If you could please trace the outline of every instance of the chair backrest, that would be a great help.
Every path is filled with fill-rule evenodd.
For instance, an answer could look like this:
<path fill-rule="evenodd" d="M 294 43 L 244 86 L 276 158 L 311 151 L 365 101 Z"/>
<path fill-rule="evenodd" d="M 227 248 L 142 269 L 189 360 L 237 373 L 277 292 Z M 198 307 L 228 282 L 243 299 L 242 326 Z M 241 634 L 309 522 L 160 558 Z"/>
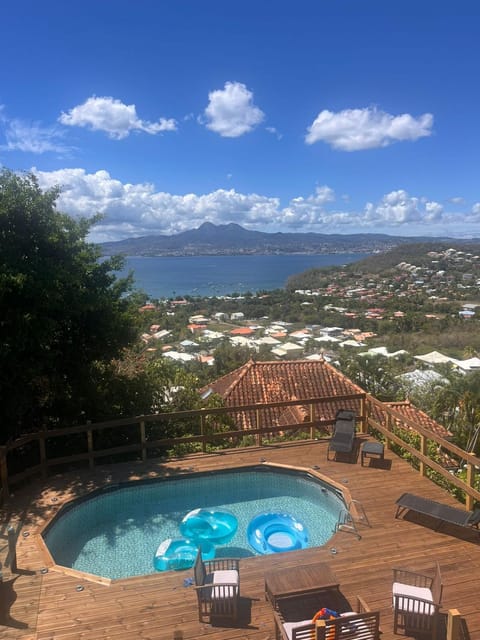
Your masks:
<path fill-rule="evenodd" d="M 205 584 L 206 575 L 206 571 L 204 563 L 201 554 L 201 550 L 199 547 L 194 565 L 194 577 L 196 586 L 201 586 Z"/>
<path fill-rule="evenodd" d="M 380 630 L 379 626 L 380 620 L 380 615 L 378 611 L 375 612 L 366 612 L 345 617 L 336 618 L 331 620 L 319 621 L 316 624 L 314 636 L 315 640 L 327 640 L 339 638 L 343 640 L 378 640 L 380 636 Z"/>
<path fill-rule="evenodd" d="M 345 409 L 341 409 L 336 412 L 335 420 L 343 420 L 350 421 L 355 420 L 355 412 L 348 410 Z"/>

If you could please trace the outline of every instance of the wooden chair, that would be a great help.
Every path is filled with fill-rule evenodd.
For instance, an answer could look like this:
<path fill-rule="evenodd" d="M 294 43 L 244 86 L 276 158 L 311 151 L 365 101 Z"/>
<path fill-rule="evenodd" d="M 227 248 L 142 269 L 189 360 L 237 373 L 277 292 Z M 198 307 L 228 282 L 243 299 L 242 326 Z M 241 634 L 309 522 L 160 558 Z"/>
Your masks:
<path fill-rule="evenodd" d="M 240 596 L 240 585 L 239 560 L 234 558 L 220 558 L 204 562 L 199 548 L 195 561 L 194 568 L 195 589 L 197 594 L 199 615 L 199 620 L 212 623 L 217 619 L 223 619 L 236 623 L 238 615 L 238 604 Z"/>
<path fill-rule="evenodd" d="M 432 576 L 401 569 L 393 569 L 393 585 L 394 633 L 398 632 L 399 627 L 405 631 L 431 635 L 432 640 L 436 640 L 439 612 L 441 604 L 443 587 L 439 566 L 437 562 Z"/>
<path fill-rule="evenodd" d="M 289 599 L 288 606 L 286 601 L 280 600 L 277 607 L 273 612 L 275 627 L 275 640 L 329 640 L 341 638 L 341 640 L 380 640 L 380 615 L 378 611 L 372 612 L 362 598 L 357 595 L 356 611 L 347 611 L 333 619 L 312 621 L 316 613 L 323 603 L 327 601 L 327 593 L 323 594 L 318 594 L 313 598 L 299 596 Z M 308 618 L 302 619 L 308 613 Z"/>

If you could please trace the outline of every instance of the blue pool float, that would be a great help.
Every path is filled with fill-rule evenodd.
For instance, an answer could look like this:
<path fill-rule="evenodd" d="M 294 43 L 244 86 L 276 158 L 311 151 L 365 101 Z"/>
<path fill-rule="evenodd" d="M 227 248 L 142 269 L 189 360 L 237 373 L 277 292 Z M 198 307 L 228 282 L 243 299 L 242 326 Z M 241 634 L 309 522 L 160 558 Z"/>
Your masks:
<path fill-rule="evenodd" d="M 161 542 L 154 556 L 154 566 L 157 571 L 180 570 L 191 568 L 194 564 L 198 550 L 198 545 L 192 541 L 182 538 L 178 539 L 171 539 L 170 538 Z M 209 542 L 203 542 L 200 546 L 203 560 L 212 560 L 215 556 L 215 548 L 213 544 Z"/>
<path fill-rule="evenodd" d="M 262 554 L 269 554 L 302 549 L 308 547 L 308 533 L 305 525 L 293 516 L 287 513 L 261 513 L 253 518 L 250 522 L 247 528 L 247 538 L 250 545 L 258 552 Z"/>
<path fill-rule="evenodd" d="M 232 513 L 225 510 L 219 511 L 199 508 L 191 511 L 185 515 L 180 524 L 180 533 L 187 539 L 195 541 L 209 541 L 215 544 L 226 544 L 232 539 L 236 532 L 238 527 L 238 522 L 236 516 Z"/>

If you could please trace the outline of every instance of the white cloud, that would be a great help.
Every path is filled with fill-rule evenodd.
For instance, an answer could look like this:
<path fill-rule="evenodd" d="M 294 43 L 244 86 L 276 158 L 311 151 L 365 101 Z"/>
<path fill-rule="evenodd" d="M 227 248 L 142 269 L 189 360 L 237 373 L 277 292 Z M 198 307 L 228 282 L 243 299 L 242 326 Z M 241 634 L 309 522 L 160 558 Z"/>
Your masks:
<path fill-rule="evenodd" d="M 335 149 L 345 151 L 354 151 L 387 146 L 395 142 L 408 140 L 412 141 L 432 134 L 433 118 L 432 114 L 426 113 L 416 118 L 408 114 L 395 116 L 373 108 L 366 108 L 362 109 L 348 109 L 336 113 L 328 110 L 321 111 L 308 129 L 305 138 L 307 145 L 322 141 L 330 145 Z"/>
<path fill-rule="evenodd" d="M 156 122 L 151 122 L 138 118 L 135 104 L 127 105 L 112 97 L 100 97 L 92 96 L 82 104 L 76 106 L 66 113 L 62 112 L 59 120 L 63 125 L 70 126 L 86 127 L 96 131 L 105 131 L 110 138 L 117 139 L 122 139 L 128 136 L 131 131 L 140 131 L 154 135 L 166 131 L 175 131 L 177 127 L 176 120 L 161 118 Z"/>
<path fill-rule="evenodd" d="M 224 137 L 238 137 L 249 132 L 265 118 L 264 114 L 253 102 L 253 94 L 244 84 L 237 82 L 226 82 L 223 90 L 215 90 L 209 93 L 209 103 L 204 112 L 206 119 L 206 127 Z"/>
<path fill-rule="evenodd" d="M 375 224 L 395 226 L 408 225 L 414 223 L 426 224 L 434 222 L 438 222 L 442 219 L 444 210 L 440 203 L 428 200 L 425 198 L 411 197 L 405 190 L 397 190 L 384 195 L 380 203 L 376 205 L 368 202 L 365 208 L 364 222 L 369 225 Z"/>
<path fill-rule="evenodd" d="M 48 152 L 64 153 L 70 150 L 61 142 L 62 134 L 58 127 L 46 127 L 42 126 L 38 123 L 28 122 L 18 119 L 9 119 L 5 114 L 4 106 L 0 105 L 0 129 L 4 129 L 5 143 L 0 145 L 0 149 L 6 151 L 18 151 L 37 154 Z"/>
<path fill-rule="evenodd" d="M 317 187 L 313 195 L 294 197 L 283 207 L 279 198 L 252 193 L 246 194 L 230 189 L 218 189 L 210 193 L 200 195 L 192 193 L 180 195 L 159 191 L 150 183 L 129 184 L 112 178 L 107 171 L 101 170 L 90 174 L 80 168 L 46 172 L 33 169 L 43 189 L 58 185 L 63 188 L 58 203 L 59 208 L 73 216 L 91 217 L 99 212 L 105 217 L 92 231 L 91 240 L 97 242 L 122 239 L 126 237 L 159 234 L 173 234 L 200 226 L 205 220 L 217 224 L 236 222 L 246 228 L 269 231 L 311 231 L 325 233 L 381 232 L 402 235 L 456 235 L 460 233 L 475 233 L 473 225 L 480 224 L 480 202 L 464 213 L 445 211 L 443 205 L 429 198 L 412 196 L 402 188 L 386 194 L 376 203 L 368 203 L 360 209 L 351 208 L 351 202 L 345 202 L 343 196 L 337 201 L 334 191 L 326 185 Z"/>

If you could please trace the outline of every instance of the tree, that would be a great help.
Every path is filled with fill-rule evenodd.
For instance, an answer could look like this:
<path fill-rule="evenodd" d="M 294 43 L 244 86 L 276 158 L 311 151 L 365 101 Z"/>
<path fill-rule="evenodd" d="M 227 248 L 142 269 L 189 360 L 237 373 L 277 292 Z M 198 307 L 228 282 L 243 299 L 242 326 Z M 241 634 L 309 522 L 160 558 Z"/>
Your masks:
<path fill-rule="evenodd" d="M 98 219 L 77 221 L 57 210 L 58 188 L 42 191 L 34 175 L 19 175 L 4 169 L 0 174 L 0 368 L 1 391 L 0 416 L 2 427 L 0 439 L 4 441 L 23 432 L 56 425 L 71 424 L 82 420 L 82 412 L 95 392 L 91 381 L 96 379 L 100 365 L 111 360 L 135 337 L 134 323 L 126 294 L 131 288 L 131 278 L 117 279 L 115 273 L 122 265 L 120 258 L 101 260 L 99 250 L 85 240 L 90 228 Z"/>

